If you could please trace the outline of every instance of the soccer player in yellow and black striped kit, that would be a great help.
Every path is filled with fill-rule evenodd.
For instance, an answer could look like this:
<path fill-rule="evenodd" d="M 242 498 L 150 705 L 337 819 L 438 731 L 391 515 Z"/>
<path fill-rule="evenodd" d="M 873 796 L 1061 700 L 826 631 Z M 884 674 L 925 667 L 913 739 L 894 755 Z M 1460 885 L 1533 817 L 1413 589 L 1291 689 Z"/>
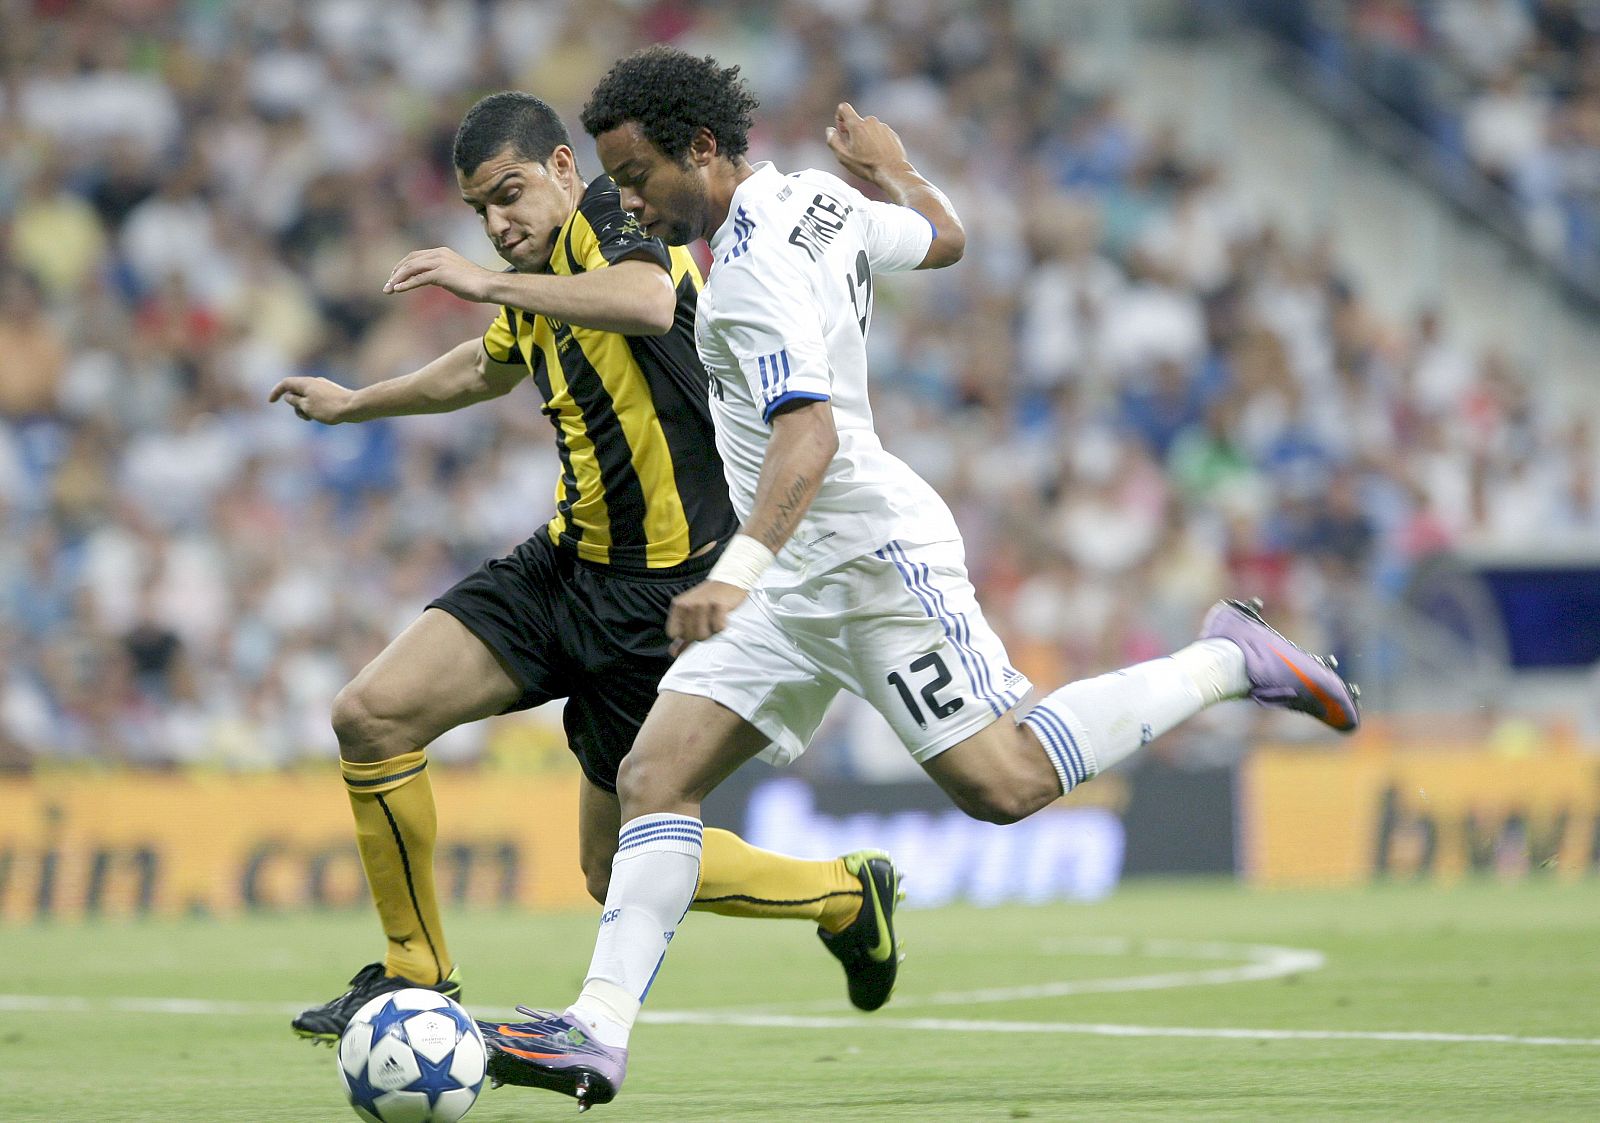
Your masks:
<path fill-rule="evenodd" d="M 726 491 L 693 335 L 700 275 L 687 252 L 647 236 L 620 206 L 617 188 L 604 176 L 584 183 L 562 122 L 539 98 L 510 92 L 484 97 L 464 118 L 453 146 L 458 184 L 510 270 L 500 274 L 474 265 L 447 249 L 418 250 L 397 264 L 383 291 L 401 293 L 428 284 L 501 309 L 486 331 L 411 374 L 352 391 L 320 377 L 289 377 L 271 391 L 304 418 L 329 424 L 452 410 L 504 394 L 525 378 L 533 379 L 556 433 L 561 465 L 555 518 L 508 556 L 488 561 L 436 600 L 340 692 L 332 714 L 362 859 L 388 942 L 386 957 L 358 972 L 345 993 L 294 1018 L 297 1034 L 332 1041 L 369 997 L 409 985 L 460 995 L 459 976 L 445 940 L 434 881 L 435 808 L 427 771 L 426 745 L 458 724 L 566 697 L 565 728 L 584 775 L 579 808 L 580 858 L 591 895 L 604 901 L 618 836 L 617 770 L 650 708 L 671 658 L 664 627 L 672 597 L 700 583 L 737 525 Z M 737 916 L 809 918 L 845 968 L 851 1000 L 866 1010 L 882 1005 L 892 988 L 899 954 L 891 928 L 899 874 L 884 854 L 866 850 L 829 861 L 804 861 L 753 848 L 732 833 L 708 829 L 695 907 Z"/>

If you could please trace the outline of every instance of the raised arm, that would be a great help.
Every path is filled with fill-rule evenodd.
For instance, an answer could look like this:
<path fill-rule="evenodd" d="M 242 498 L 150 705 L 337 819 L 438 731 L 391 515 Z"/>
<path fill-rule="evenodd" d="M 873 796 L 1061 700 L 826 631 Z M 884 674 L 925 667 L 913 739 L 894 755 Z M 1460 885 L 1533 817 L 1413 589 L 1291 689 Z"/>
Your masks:
<path fill-rule="evenodd" d="M 401 293 L 432 284 L 470 301 L 510 306 L 577 326 L 635 336 L 665 334 L 673 325 L 678 300 L 670 275 L 657 263 L 641 258 L 619 261 L 603 269 L 569 275 L 498 272 L 475 265 L 446 247 L 414 251 L 399 262 L 381 290 L 385 293 Z"/>
<path fill-rule="evenodd" d="M 321 377 L 293 376 L 280 381 L 270 392 L 269 401 L 285 400 L 301 418 L 329 424 L 365 421 L 383 417 L 447 412 L 508 393 L 527 373 L 525 368 L 491 362 L 479 338 L 465 341 L 415 372 L 353 390 Z"/>
<path fill-rule="evenodd" d="M 875 117 L 862 118 L 849 103 L 839 103 L 834 124 L 826 130 L 827 143 L 846 170 L 881 189 L 893 202 L 921 213 L 932 224 L 935 236 L 919 268 L 944 268 L 957 262 L 963 257 L 966 241 L 964 228 L 948 198 L 909 163 L 903 143 L 893 129 Z"/>

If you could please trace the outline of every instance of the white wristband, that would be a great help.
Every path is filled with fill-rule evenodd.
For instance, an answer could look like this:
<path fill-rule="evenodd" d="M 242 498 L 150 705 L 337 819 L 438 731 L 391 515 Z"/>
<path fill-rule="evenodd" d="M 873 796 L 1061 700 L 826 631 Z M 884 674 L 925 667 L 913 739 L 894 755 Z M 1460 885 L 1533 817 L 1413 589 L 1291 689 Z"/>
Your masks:
<path fill-rule="evenodd" d="M 756 539 L 741 533 L 735 535 L 709 573 L 707 579 L 734 586 L 748 591 L 754 587 L 765 570 L 776 560 L 773 552 Z"/>

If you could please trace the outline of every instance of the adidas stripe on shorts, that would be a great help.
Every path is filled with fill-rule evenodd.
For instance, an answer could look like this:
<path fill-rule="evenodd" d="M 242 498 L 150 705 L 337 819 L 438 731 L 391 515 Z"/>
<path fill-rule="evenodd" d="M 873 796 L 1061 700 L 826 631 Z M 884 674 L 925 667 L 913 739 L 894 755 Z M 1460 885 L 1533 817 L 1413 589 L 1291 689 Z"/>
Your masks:
<path fill-rule="evenodd" d="M 710 698 L 743 717 L 772 740 L 760 758 L 781 766 L 802 754 L 837 692 L 845 689 L 867 700 L 887 719 L 915 760 L 923 763 L 1004 715 L 1033 689 L 1028 679 L 1010 665 L 1002 643 L 984 619 L 965 568 L 961 541 L 920 545 L 888 544 L 879 550 L 792 585 L 756 588 L 730 617 L 725 631 L 688 647 L 663 679 L 659 689 Z"/>

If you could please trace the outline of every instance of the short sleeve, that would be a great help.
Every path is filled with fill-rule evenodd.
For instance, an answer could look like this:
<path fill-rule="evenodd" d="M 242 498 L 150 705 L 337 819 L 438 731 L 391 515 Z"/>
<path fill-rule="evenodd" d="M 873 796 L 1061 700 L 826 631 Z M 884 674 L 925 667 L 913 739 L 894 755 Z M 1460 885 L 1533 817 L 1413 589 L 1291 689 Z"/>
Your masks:
<path fill-rule="evenodd" d="M 760 271 L 746 260 L 721 266 L 727 275 L 719 278 L 718 331 L 739 368 L 764 421 L 770 424 L 772 417 L 783 405 L 798 401 L 826 401 L 832 398 L 832 382 L 820 312 L 810 297 L 811 288 L 807 278 L 796 269 L 781 273 Z M 775 258 L 768 258 L 764 264 L 775 264 Z"/>
<path fill-rule="evenodd" d="M 568 251 L 576 260 L 572 261 L 573 272 L 592 271 L 628 258 L 640 258 L 654 262 L 670 273 L 673 266 L 669 251 L 661 240 L 646 235 L 637 220 L 620 206 L 620 191 L 607 178 L 593 184 L 580 204 L 579 212 L 593 237 L 584 237 L 581 231 L 573 230 L 568 240 Z"/>
<path fill-rule="evenodd" d="M 518 340 L 517 325 L 515 319 L 516 314 L 512 309 L 503 307 L 485 331 L 482 340 L 484 351 L 492 362 L 503 365 L 526 366 L 528 358 L 522 353 Z"/>
<path fill-rule="evenodd" d="M 875 272 L 891 272 L 916 269 L 925 258 L 936 234 L 932 221 L 916 210 L 890 203 L 867 200 L 861 208 L 865 222 L 865 238 L 870 264 Z"/>

